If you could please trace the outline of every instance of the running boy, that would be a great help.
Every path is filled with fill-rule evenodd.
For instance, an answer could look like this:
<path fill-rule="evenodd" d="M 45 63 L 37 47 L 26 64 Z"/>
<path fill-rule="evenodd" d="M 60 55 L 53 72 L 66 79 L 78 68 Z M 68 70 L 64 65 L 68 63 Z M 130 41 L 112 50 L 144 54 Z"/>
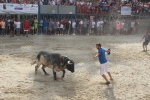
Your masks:
<path fill-rule="evenodd" d="M 100 44 L 96 44 L 96 48 L 98 49 L 98 54 L 92 57 L 94 58 L 98 57 L 99 59 L 100 65 L 101 63 L 100 70 L 100 75 L 102 75 L 102 76 L 106 81 L 106 85 L 109 85 L 110 83 L 110 82 L 107 78 L 104 73 L 107 72 L 110 78 L 110 80 L 114 80 L 113 79 L 110 72 L 109 72 L 107 67 L 108 65 L 107 64 L 107 60 L 105 56 L 105 52 L 110 52 L 110 50 L 103 50 L 105 49 L 101 48 L 101 44 L 99 43 Z"/>
<path fill-rule="evenodd" d="M 147 46 L 149 42 L 150 38 L 150 36 L 148 30 L 146 30 L 146 33 L 141 40 L 142 41 L 145 37 L 145 42 L 144 40 L 142 47 L 143 45 L 143 52 L 147 52 Z"/>

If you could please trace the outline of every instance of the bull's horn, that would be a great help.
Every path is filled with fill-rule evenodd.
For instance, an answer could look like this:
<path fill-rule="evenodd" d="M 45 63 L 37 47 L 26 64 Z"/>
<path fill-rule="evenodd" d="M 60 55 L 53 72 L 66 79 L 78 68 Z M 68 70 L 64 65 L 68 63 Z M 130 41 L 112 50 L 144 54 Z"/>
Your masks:
<path fill-rule="evenodd" d="M 70 62 L 71 61 L 69 59 L 68 64 L 74 64 Z"/>

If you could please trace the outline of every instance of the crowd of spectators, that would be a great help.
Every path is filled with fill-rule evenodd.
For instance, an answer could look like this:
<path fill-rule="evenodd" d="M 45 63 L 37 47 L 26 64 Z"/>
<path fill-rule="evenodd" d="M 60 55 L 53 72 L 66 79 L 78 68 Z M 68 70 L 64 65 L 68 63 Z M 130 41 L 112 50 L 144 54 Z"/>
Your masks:
<path fill-rule="evenodd" d="M 25 19 L 19 21 L 19 20 L 13 18 L 13 19 L 6 18 L 0 19 L 0 35 L 4 36 L 10 34 L 11 37 L 15 36 L 13 35 L 17 35 L 19 36 L 21 34 L 28 36 L 28 34 L 34 35 L 36 34 L 55 35 L 95 35 L 110 35 L 129 34 L 138 34 L 139 24 L 138 20 L 130 19 L 126 19 L 122 20 L 116 19 L 108 20 L 104 18 L 92 19 L 86 19 L 88 18 L 80 19 L 76 19 L 78 20 L 72 19 L 64 19 L 66 18 L 59 20 L 58 19 L 46 18 L 47 17 L 42 18 L 38 21 L 36 17 L 35 18 Z M 39 31 L 39 32 L 37 31 L 38 29 Z"/>
<path fill-rule="evenodd" d="M 139 13 L 141 11 L 145 13 L 150 13 L 150 2 L 144 3 L 139 0 L 89 0 L 91 1 L 87 0 L 0 0 L 0 3 L 21 3 L 32 4 L 49 5 L 64 5 L 69 6 L 73 5 L 77 7 L 77 13 L 90 13 L 97 14 L 103 12 L 109 12 L 111 10 L 118 12 L 120 12 L 121 8 L 121 6 L 130 6 L 132 10 L 132 12 Z"/>
<path fill-rule="evenodd" d="M 105 34 L 130 34 L 137 33 L 139 22 L 135 20 L 128 20 L 130 19 L 124 20 L 106 20 L 101 18 L 99 19 L 94 20 L 86 19 L 69 19 L 71 20 L 64 19 L 60 19 L 62 20 L 49 18 L 44 17 L 39 20 L 32 18 L 28 19 L 28 17 L 25 21 L 25 19 L 20 20 L 20 25 L 16 24 L 17 20 L 13 19 L 11 27 L 12 25 L 12 30 L 8 29 L 10 28 L 10 19 L 5 18 L 1 18 L 0 23 L 0 34 L 3 35 L 11 34 L 13 37 L 13 33 L 14 33 L 21 34 L 19 33 L 25 34 L 23 33 L 37 34 L 37 30 L 39 30 L 39 33 L 45 34 L 56 35 L 67 35 L 74 34 L 72 35 L 81 34 L 87 35 L 92 34 L 98 34 L 96 35 Z M 132 8 L 132 12 L 137 13 L 141 13 L 142 11 L 142 15 L 149 15 L 150 17 L 150 2 L 148 3 L 143 3 L 137 0 L 127 0 L 129 1 L 124 0 L 120 1 L 121 0 L 111 0 L 113 1 L 107 0 L 98 0 L 94 1 L 78 0 L 77 1 L 73 0 L 38 0 L 40 1 L 34 0 L 17 0 L 19 1 L 13 0 L 0 0 L 0 2 L 7 3 L 28 3 L 32 4 L 49 5 L 73 5 L 77 6 L 77 12 L 80 13 L 94 13 L 109 12 L 109 10 L 111 10 L 115 12 L 120 12 L 121 6 L 129 6 Z M 28 32 L 24 31 L 24 22 L 27 24 L 28 28 Z M 15 28 L 19 27 L 19 29 Z"/>

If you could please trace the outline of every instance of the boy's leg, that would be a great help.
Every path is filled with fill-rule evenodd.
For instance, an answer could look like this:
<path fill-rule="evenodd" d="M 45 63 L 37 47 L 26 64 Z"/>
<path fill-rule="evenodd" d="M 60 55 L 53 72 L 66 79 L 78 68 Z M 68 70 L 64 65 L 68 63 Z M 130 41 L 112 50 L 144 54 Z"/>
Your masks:
<path fill-rule="evenodd" d="M 110 72 L 107 72 L 110 78 L 110 80 L 114 80 L 113 79 Z"/>
<path fill-rule="evenodd" d="M 105 69 L 105 70 L 108 74 L 110 78 L 110 80 L 114 80 L 113 79 L 110 72 L 109 72 L 108 68 L 108 64 L 106 62 Z"/>
<path fill-rule="evenodd" d="M 104 74 L 105 71 L 108 72 L 107 65 L 107 63 L 103 64 L 101 64 L 100 71 L 100 73 L 105 80 L 107 85 L 110 84 L 110 83 L 107 78 Z"/>
<path fill-rule="evenodd" d="M 109 82 L 106 76 L 103 74 L 102 77 L 106 80 L 104 81 Z"/>
<path fill-rule="evenodd" d="M 145 51 L 145 47 L 144 42 L 142 46 L 143 46 L 143 51 Z"/>
<path fill-rule="evenodd" d="M 147 45 L 145 45 L 145 48 L 147 52 Z"/>

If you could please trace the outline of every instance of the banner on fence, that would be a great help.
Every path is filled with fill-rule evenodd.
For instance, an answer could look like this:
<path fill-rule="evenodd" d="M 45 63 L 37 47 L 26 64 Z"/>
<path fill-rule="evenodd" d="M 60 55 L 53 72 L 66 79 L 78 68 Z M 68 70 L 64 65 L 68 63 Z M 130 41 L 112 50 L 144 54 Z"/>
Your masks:
<path fill-rule="evenodd" d="M 0 3 L 0 14 L 38 14 L 38 5 L 36 4 L 12 4 L 4 3 Z"/>
<path fill-rule="evenodd" d="M 90 20 L 94 20 L 94 17 L 96 16 L 90 16 Z"/>
<path fill-rule="evenodd" d="M 59 6 L 54 6 L 50 5 L 52 6 L 42 5 L 40 7 L 40 13 L 43 14 L 58 14 L 58 9 L 57 11 L 58 7 Z"/>
<path fill-rule="evenodd" d="M 59 6 L 59 14 L 76 14 L 76 7 L 74 6 Z"/>
<path fill-rule="evenodd" d="M 121 9 L 121 15 L 131 15 L 131 7 L 127 6 L 122 6 Z"/>

